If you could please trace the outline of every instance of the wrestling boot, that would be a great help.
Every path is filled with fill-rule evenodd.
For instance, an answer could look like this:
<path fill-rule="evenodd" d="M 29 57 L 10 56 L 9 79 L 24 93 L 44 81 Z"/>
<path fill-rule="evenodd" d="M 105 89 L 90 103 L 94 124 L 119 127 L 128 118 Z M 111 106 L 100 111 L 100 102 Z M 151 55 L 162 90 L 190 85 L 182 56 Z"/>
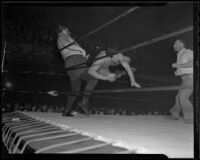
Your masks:
<path fill-rule="evenodd" d="M 186 123 L 193 124 L 194 123 L 193 119 L 183 119 L 183 122 Z"/>
<path fill-rule="evenodd" d="M 73 117 L 74 115 L 70 113 L 72 112 L 65 112 L 61 114 L 63 115 L 61 116 L 69 117 Z"/>
<path fill-rule="evenodd" d="M 174 120 L 179 120 L 181 118 L 170 115 L 167 115 L 169 116 L 165 116 L 165 119 Z"/>
<path fill-rule="evenodd" d="M 88 117 L 90 114 L 87 108 L 88 108 L 88 103 L 79 102 L 77 105 L 79 106 L 77 107 L 79 107 L 84 111 L 84 115 L 85 113 Z"/>
<path fill-rule="evenodd" d="M 165 116 L 165 119 L 172 120 L 179 120 L 180 118 L 180 113 L 178 117 L 176 114 L 176 116 L 171 114 L 169 111 L 167 114 L 167 116 Z"/>

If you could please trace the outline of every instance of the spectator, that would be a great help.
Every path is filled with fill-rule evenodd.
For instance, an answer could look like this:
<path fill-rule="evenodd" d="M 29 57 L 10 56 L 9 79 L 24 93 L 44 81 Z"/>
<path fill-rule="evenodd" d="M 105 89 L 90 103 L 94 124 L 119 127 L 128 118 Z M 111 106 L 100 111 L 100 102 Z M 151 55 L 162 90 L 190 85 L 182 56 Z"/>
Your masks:
<path fill-rule="evenodd" d="M 100 110 L 99 115 L 104 115 L 104 113 L 105 112 L 101 111 Z"/>
<path fill-rule="evenodd" d="M 32 111 L 35 112 L 37 107 L 37 104 L 35 103 L 33 103 L 32 107 Z"/>
<path fill-rule="evenodd" d="M 53 106 L 49 106 L 46 111 L 46 112 L 53 113 L 54 111 L 52 107 Z"/>
<path fill-rule="evenodd" d="M 148 115 L 152 115 L 152 112 L 150 111 L 149 110 Z"/>
<path fill-rule="evenodd" d="M 126 110 L 122 110 L 121 115 L 127 115 L 127 111 Z"/>
<path fill-rule="evenodd" d="M 47 105 L 45 103 L 43 106 L 42 104 L 41 111 L 43 112 L 47 112 Z"/>
<path fill-rule="evenodd" d="M 36 112 L 42 112 L 41 108 L 37 107 L 39 108 L 36 108 Z"/>
<path fill-rule="evenodd" d="M 113 108 L 111 108 L 110 114 L 113 115 L 114 115 L 115 112 Z"/>
<path fill-rule="evenodd" d="M 18 111 L 20 106 L 19 105 L 17 102 L 14 106 L 14 111 Z"/>

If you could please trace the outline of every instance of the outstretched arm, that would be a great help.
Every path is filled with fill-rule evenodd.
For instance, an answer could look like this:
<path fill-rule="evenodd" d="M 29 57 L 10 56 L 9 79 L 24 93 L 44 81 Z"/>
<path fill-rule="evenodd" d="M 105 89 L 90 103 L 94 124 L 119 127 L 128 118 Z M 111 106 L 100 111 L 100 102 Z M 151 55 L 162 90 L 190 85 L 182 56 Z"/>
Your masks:
<path fill-rule="evenodd" d="M 103 80 L 107 80 L 107 77 L 104 76 L 98 72 L 99 68 L 100 70 L 101 64 L 95 63 L 96 64 L 92 64 L 92 66 L 88 69 L 88 73 L 97 79 Z"/>
<path fill-rule="evenodd" d="M 130 62 L 130 58 L 122 55 L 120 52 L 118 55 L 118 58 L 120 62 L 127 72 L 130 79 L 131 85 L 132 86 L 134 86 L 138 88 L 142 88 L 141 87 L 135 80 L 133 73 L 133 71 L 129 64 Z"/>
<path fill-rule="evenodd" d="M 123 60 L 121 63 L 123 67 L 124 67 L 127 72 L 130 79 L 131 85 L 132 86 L 134 86 L 138 88 L 142 88 L 141 87 L 135 80 L 132 70 L 130 66 L 127 62 L 123 62 Z"/>
<path fill-rule="evenodd" d="M 175 68 L 192 68 L 193 66 L 193 51 L 189 50 L 187 50 L 187 51 L 184 55 L 187 60 L 187 62 L 183 63 L 176 63 L 172 64 L 172 67 Z"/>

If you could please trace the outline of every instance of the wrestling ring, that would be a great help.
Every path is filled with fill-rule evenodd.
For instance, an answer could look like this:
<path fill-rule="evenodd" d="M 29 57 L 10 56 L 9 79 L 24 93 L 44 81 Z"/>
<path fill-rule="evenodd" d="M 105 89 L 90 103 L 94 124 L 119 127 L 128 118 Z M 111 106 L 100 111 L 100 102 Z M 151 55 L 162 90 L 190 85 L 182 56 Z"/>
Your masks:
<path fill-rule="evenodd" d="M 27 112 L 19 111 L 6 113 L 2 114 L 2 140 L 10 155 L 11 154 L 16 154 L 33 153 L 37 154 L 44 153 L 62 153 L 74 154 L 78 153 L 83 154 L 152 154 L 163 154 L 169 157 L 177 158 L 181 157 L 188 158 L 192 158 L 194 154 L 194 124 L 187 124 L 182 122 L 182 120 L 175 121 L 166 119 L 161 115 L 126 116 L 124 115 L 119 116 L 113 115 L 93 115 L 87 116 L 82 114 L 78 114 L 73 117 L 62 117 L 60 113 Z M 98 94 L 106 94 L 111 93 L 114 95 L 120 93 L 137 93 L 144 92 L 148 94 L 155 92 L 165 92 L 176 91 L 181 87 L 174 85 L 172 86 L 166 86 L 134 88 L 123 88 L 111 90 L 107 89 L 97 90 L 85 92 L 63 92 L 54 90 L 48 91 L 38 91 L 38 94 L 46 94 L 50 96 L 55 96 L 55 94 L 62 95 L 86 96 L 84 93 L 92 92 L 91 97 L 116 99 L 112 96 L 98 96 Z M 175 36 L 181 34 L 192 31 L 194 27 L 191 26 L 178 30 L 146 41 L 118 51 L 125 54 L 129 51 L 155 43 Z M 90 32 L 71 44 L 64 48 L 82 40 L 134 11 L 136 11 L 141 7 L 134 7 Z M 67 69 L 71 70 L 80 68 L 84 64 L 80 64 Z M 29 91 L 25 90 L 19 90 L 18 93 L 29 94 Z M 22 72 L 19 74 L 31 74 L 31 71 Z M 9 71 L 5 71 L 2 64 L 2 73 L 9 73 Z M 6 44 L 4 50 L 3 63 L 6 51 Z M 37 74 L 49 74 L 41 72 Z M 5 88 L 2 92 L 6 92 Z"/>

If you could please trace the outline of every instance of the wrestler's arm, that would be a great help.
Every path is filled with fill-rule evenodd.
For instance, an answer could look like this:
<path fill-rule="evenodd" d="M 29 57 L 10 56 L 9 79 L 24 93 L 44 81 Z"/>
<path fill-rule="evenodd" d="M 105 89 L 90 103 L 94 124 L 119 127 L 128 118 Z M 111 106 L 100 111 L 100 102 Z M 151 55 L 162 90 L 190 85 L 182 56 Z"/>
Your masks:
<path fill-rule="evenodd" d="M 76 51 L 81 51 L 79 52 L 85 53 L 85 51 L 81 46 L 76 43 L 66 48 L 69 50 Z M 66 46 L 75 41 L 71 38 L 70 37 L 68 42 L 63 36 L 62 38 L 62 36 L 58 38 L 58 43 L 61 43 L 63 45 L 61 46 Z"/>
<path fill-rule="evenodd" d="M 74 45 L 69 46 L 68 50 L 69 49 L 70 50 L 74 50 L 79 51 L 85 54 L 86 54 L 86 52 L 81 46 L 73 44 Z"/>
<path fill-rule="evenodd" d="M 99 69 L 103 66 L 106 62 L 108 59 L 106 58 L 108 57 L 96 60 L 88 70 L 88 73 L 94 77 L 101 80 L 107 80 L 112 82 L 116 80 L 117 76 L 116 78 L 116 74 L 111 73 L 107 70 L 103 69 Z M 97 56 L 96 58 L 104 57 L 106 54 L 106 52 L 105 51 L 101 51 Z M 100 72 L 99 70 L 100 70 L 102 71 Z"/>
<path fill-rule="evenodd" d="M 192 68 L 193 66 L 193 51 L 188 51 L 186 54 L 188 61 L 188 62 L 180 64 L 176 63 L 172 64 L 172 67 L 175 68 Z"/>
<path fill-rule="evenodd" d="M 172 65 L 176 67 L 174 68 L 189 68 L 193 67 L 193 60 L 188 61 L 190 62 L 180 64 L 174 65 Z"/>
<path fill-rule="evenodd" d="M 121 61 L 122 66 L 124 67 L 127 72 L 131 82 L 131 86 L 135 86 L 139 88 L 141 87 L 135 80 L 132 70 L 129 64 L 126 62 Z"/>
<path fill-rule="evenodd" d="M 92 66 L 88 69 L 88 73 L 94 77 L 101 80 L 108 80 L 108 77 L 103 75 L 98 72 L 98 71 L 101 67 L 103 64 L 105 60 L 104 59 L 101 59 L 96 61 L 92 64 Z"/>
<path fill-rule="evenodd" d="M 134 81 L 135 81 L 134 75 L 133 74 L 131 68 L 127 62 L 123 62 L 123 60 L 121 63 L 123 67 L 124 67 L 127 72 L 131 82 Z"/>

